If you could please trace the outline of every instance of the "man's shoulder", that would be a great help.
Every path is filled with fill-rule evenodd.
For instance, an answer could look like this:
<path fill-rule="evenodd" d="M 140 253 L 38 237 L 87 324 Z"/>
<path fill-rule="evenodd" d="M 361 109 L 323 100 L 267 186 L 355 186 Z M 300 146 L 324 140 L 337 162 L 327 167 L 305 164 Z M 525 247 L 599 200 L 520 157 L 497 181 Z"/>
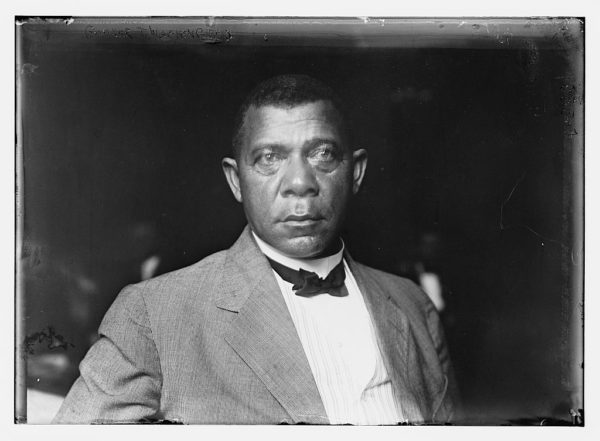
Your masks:
<path fill-rule="evenodd" d="M 231 287 L 230 280 L 248 273 L 248 267 L 256 263 L 256 257 L 259 252 L 251 237 L 250 229 L 246 227 L 236 241 L 228 248 L 214 253 L 189 266 L 125 287 L 118 296 L 115 302 L 122 306 L 137 310 L 144 309 L 151 315 L 158 317 L 169 316 L 188 313 L 193 310 L 194 314 L 212 313 L 216 302 L 230 291 Z"/>
<path fill-rule="evenodd" d="M 192 279 L 195 283 L 202 283 L 203 280 L 211 277 L 217 274 L 216 270 L 222 266 L 227 254 L 228 250 L 224 249 L 213 253 L 192 264 L 160 275 L 139 283 L 146 288 L 158 288 L 164 285 L 176 284 L 181 283 L 186 283 Z"/>
<path fill-rule="evenodd" d="M 432 302 L 426 293 L 416 284 L 412 280 L 378 269 L 368 266 L 359 262 L 354 261 L 353 264 L 362 276 L 368 278 L 370 283 L 374 283 L 378 284 L 381 290 L 397 302 L 406 305 L 413 305 L 422 311 L 427 312 L 435 308 Z"/>
<path fill-rule="evenodd" d="M 422 336 L 429 336 L 435 341 L 439 342 L 441 338 L 439 315 L 435 306 L 427 294 L 411 280 L 355 262 L 354 266 L 362 280 L 366 289 L 375 286 L 375 293 L 366 293 L 372 300 L 380 302 L 388 301 L 406 316 L 416 334 Z"/>
<path fill-rule="evenodd" d="M 128 286 L 123 289 L 121 296 L 134 292 L 149 306 L 159 307 L 163 305 L 176 303 L 192 297 L 200 301 L 213 291 L 210 287 L 216 286 L 222 274 L 222 269 L 228 250 L 221 250 L 210 255 L 193 264 Z"/>

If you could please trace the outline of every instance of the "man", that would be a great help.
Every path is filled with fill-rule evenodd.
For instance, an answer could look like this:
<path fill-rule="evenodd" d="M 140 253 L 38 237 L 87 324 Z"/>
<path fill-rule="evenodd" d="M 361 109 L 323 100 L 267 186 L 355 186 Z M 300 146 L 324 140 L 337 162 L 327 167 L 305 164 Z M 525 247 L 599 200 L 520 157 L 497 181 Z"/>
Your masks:
<path fill-rule="evenodd" d="M 234 156 L 222 160 L 223 171 L 235 198 L 243 205 L 248 225 L 231 249 L 213 254 L 194 265 L 123 289 L 105 317 L 99 331 L 101 337 L 79 366 L 81 373 L 56 417 L 56 422 L 107 422 L 163 419 L 188 423 L 283 423 L 348 424 L 446 423 L 454 416 L 455 386 L 437 312 L 425 294 L 408 281 L 364 266 L 352 260 L 339 235 L 351 196 L 359 190 L 368 163 L 365 150 L 351 151 L 342 108 L 330 88 L 307 76 L 278 76 L 259 85 L 241 108 L 233 144 Z"/>

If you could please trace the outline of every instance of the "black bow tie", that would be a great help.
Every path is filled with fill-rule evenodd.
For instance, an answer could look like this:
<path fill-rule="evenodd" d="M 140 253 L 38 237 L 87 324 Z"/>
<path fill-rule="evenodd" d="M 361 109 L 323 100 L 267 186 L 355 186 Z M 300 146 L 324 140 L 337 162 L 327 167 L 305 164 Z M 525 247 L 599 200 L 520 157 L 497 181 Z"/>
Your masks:
<path fill-rule="evenodd" d="M 344 283 L 345 275 L 343 260 L 335 267 L 331 271 L 325 279 L 321 278 L 315 273 L 301 269 L 297 271 L 268 258 L 267 258 L 275 271 L 283 280 L 293 284 L 293 289 L 296 295 L 307 297 L 311 297 L 318 294 L 325 293 L 338 297 L 343 297 L 349 295 Z"/>

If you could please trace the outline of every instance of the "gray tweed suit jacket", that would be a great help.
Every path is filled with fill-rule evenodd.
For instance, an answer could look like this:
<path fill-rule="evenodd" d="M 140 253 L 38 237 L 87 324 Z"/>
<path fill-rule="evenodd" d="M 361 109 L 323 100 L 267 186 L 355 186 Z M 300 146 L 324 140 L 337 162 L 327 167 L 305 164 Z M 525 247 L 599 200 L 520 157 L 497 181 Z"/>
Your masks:
<path fill-rule="evenodd" d="M 287 423 L 328 424 L 328 419 L 301 343 L 270 266 L 247 228 L 230 249 L 216 253 L 191 266 L 123 289 L 105 316 L 99 330 L 100 338 L 91 348 L 80 365 L 80 376 L 73 386 L 54 420 L 60 423 L 87 423 L 136 422 L 142 420 L 166 420 L 190 423 L 268 424 Z M 396 393 L 401 399 L 404 414 L 411 423 L 445 423 L 453 417 L 456 405 L 456 390 L 447 349 L 436 310 L 425 294 L 409 281 L 359 264 L 346 254 L 346 258 L 363 294 L 377 332 L 384 359 Z"/>

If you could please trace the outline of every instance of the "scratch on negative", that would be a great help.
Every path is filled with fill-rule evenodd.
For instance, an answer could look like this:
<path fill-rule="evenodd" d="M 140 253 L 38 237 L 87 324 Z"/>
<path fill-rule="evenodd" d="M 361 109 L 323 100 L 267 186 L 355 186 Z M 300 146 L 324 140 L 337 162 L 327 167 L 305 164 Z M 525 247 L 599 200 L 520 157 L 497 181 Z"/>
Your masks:
<path fill-rule="evenodd" d="M 507 197 L 501 205 L 500 210 L 500 229 L 503 230 L 505 229 L 503 222 L 503 211 L 505 206 L 510 200 L 515 191 L 518 186 L 524 179 L 526 175 L 525 171 L 520 178 L 515 183 Z"/>
<path fill-rule="evenodd" d="M 521 176 L 516 182 L 512 188 L 510 192 L 501 205 L 500 210 L 500 218 L 499 222 L 500 230 L 502 231 L 512 227 L 511 225 L 505 226 L 503 220 L 503 214 L 504 208 L 508 202 L 509 202 L 520 183 L 523 181 L 526 175 L 525 171 Z M 543 236 L 527 225 L 523 224 L 519 225 L 538 237 L 541 241 L 542 247 L 544 244 L 544 242 L 549 242 L 558 244 L 564 247 L 566 246 L 563 243 L 555 239 L 550 238 Z"/>

